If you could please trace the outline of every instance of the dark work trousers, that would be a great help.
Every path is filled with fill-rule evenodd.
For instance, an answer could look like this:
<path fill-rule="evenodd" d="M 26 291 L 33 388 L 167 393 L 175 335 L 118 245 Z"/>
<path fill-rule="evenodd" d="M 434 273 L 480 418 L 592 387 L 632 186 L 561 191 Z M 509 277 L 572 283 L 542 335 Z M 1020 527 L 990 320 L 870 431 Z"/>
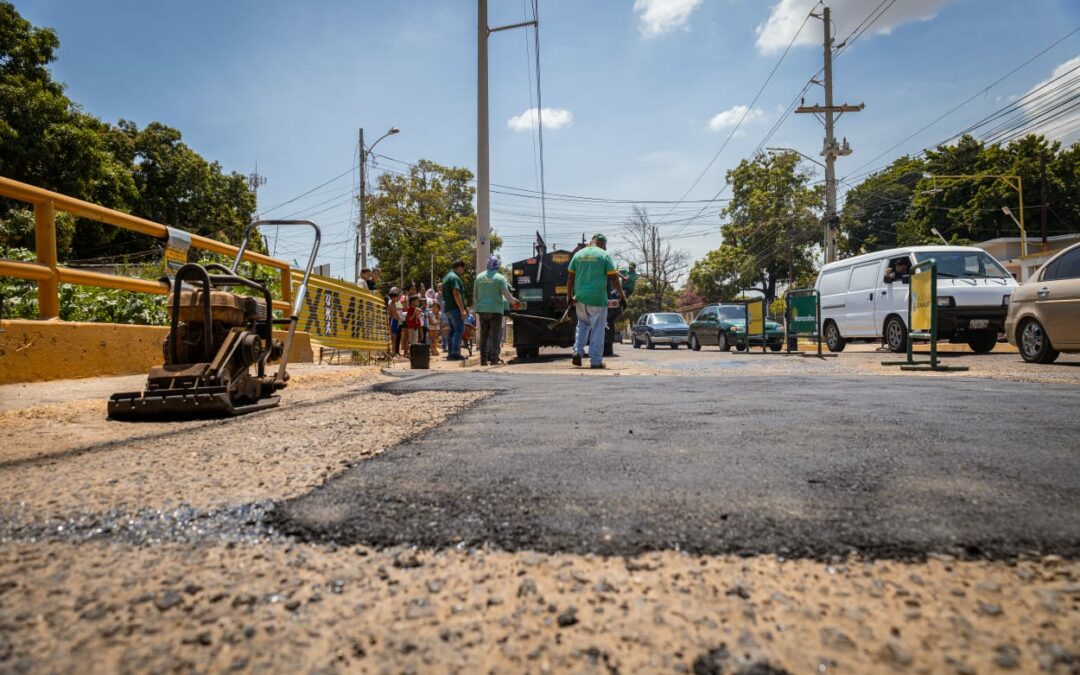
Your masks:
<path fill-rule="evenodd" d="M 502 333 L 502 323 L 503 315 L 499 313 L 478 313 L 482 342 L 480 346 L 481 360 L 487 362 L 497 362 L 501 351 Z"/>

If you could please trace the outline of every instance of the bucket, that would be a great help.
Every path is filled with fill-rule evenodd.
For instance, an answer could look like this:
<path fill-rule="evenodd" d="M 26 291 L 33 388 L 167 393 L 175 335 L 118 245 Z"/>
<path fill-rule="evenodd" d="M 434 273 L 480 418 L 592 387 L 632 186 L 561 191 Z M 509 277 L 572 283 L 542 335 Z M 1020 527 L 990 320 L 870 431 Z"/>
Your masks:
<path fill-rule="evenodd" d="M 410 345 L 410 365 L 412 369 L 429 369 L 430 365 L 430 346 L 425 343 L 415 343 Z"/>

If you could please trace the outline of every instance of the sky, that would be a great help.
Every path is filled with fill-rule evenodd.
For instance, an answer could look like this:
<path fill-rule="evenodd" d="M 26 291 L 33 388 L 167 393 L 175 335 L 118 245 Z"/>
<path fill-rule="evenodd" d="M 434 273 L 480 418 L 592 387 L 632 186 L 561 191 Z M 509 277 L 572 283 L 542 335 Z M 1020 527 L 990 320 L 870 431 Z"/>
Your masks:
<path fill-rule="evenodd" d="M 18 11 L 36 25 L 57 29 L 62 46 L 52 72 L 84 110 L 106 121 L 160 122 L 176 127 L 194 150 L 228 170 L 266 176 L 257 198 L 264 217 L 311 217 L 325 229 L 319 263 L 330 263 L 335 276 L 352 274 L 358 128 L 369 145 L 393 125 L 402 131 L 378 143 L 368 182 L 384 171 L 402 171 L 419 158 L 472 169 L 476 167 L 476 2 L 468 0 L 307 0 L 146 2 L 142 0 L 15 0 Z M 788 147 L 818 158 L 824 130 L 811 115 L 781 115 L 822 65 L 822 22 L 809 14 L 816 0 L 538 0 L 545 184 L 548 242 L 569 248 L 584 235 L 606 231 L 616 254 L 626 255 L 618 230 L 631 211 L 630 201 L 643 202 L 664 237 L 696 258 L 719 246 L 722 200 L 726 172 L 755 150 L 779 120 L 768 147 Z M 837 161 L 837 176 L 851 180 L 900 156 L 932 146 L 1080 63 L 1080 1 L 1059 0 L 832 0 L 834 32 L 840 40 L 883 11 L 834 61 L 835 100 L 867 107 L 843 116 L 836 127 L 855 152 Z M 492 227 L 504 238 L 503 261 L 527 257 L 540 222 L 540 204 L 533 191 L 538 191 L 533 31 L 517 29 L 489 36 Z M 531 0 L 489 0 L 489 26 L 501 26 L 531 18 Z M 277 256 L 305 263 L 307 248 L 300 236 L 268 233 Z M 1075 141 L 1080 118 L 1051 132 Z M 822 88 L 812 84 L 804 94 L 807 104 L 823 102 Z M 556 195 L 602 198 L 585 201 Z"/>

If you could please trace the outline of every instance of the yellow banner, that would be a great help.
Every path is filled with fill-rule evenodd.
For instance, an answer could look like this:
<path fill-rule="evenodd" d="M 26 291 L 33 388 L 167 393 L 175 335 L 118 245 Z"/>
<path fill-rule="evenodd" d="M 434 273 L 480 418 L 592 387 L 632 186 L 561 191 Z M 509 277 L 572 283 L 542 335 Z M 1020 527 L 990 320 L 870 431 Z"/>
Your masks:
<path fill-rule="evenodd" d="M 328 347 L 357 350 L 388 350 L 390 337 L 387 309 L 381 296 L 350 283 L 312 274 L 310 278 L 299 316 L 298 329 L 309 333 L 313 339 Z M 291 272 L 293 289 L 298 290 L 304 274 L 294 268 Z"/>
<path fill-rule="evenodd" d="M 910 288 L 912 313 L 910 320 L 912 331 L 931 331 L 931 326 L 933 309 L 932 304 L 932 271 L 929 266 L 918 271 L 911 276 Z"/>
<path fill-rule="evenodd" d="M 764 301 L 749 301 L 747 305 L 748 324 L 747 329 L 749 335 L 759 335 L 765 332 L 764 315 Z"/>

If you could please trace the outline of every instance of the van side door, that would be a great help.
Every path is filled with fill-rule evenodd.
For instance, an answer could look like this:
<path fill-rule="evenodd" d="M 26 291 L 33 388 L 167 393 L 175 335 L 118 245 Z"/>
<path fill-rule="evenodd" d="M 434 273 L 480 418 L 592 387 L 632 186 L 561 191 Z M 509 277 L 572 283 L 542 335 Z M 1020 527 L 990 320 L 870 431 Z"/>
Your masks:
<path fill-rule="evenodd" d="M 875 309 L 876 295 L 879 279 L 883 273 L 883 260 L 877 260 L 856 265 L 852 268 L 845 300 L 845 321 L 840 324 L 842 334 L 846 336 L 859 337 L 874 337 L 877 333 L 875 326 Z"/>
<path fill-rule="evenodd" d="M 717 323 L 718 311 L 716 306 L 711 306 L 705 308 L 699 313 L 692 326 L 694 332 L 700 344 L 705 345 L 712 345 L 716 344 L 717 336 Z"/>
<path fill-rule="evenodd" d="M 835 320 L 843 335 L 841 320 L 846 310 L 845 304 L 848 279 L 851 269 L 850 267 L 841 267 L 828 270 L 820 275 L 816 287 L 819 291 L 823 326 L 827 319 Z"/>
<path fill-rule="evenodd" d="M 881 336 L 885 320 L 890 315 L 898 315 L 907 327 L 908 323 L 907 313 L 908 293 L 910 287 L 910 273 L 901 276 L 895 273 L 900 262 L 907 261 L 909 271 L 912 264 L 909 254 L 888 259 L 881 273 L 875 306 L 875 336 Z"/>

